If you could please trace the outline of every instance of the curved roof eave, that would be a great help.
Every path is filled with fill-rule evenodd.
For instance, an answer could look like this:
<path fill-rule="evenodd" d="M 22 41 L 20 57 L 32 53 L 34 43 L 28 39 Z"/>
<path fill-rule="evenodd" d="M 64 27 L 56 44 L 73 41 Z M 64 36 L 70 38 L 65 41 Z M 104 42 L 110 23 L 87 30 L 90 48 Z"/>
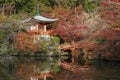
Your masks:
<path fill-rule="evenodd" d="M 30 21 L 32 18 L 31 18 L 24 20 L 18 22 L 20 22 L 25 23 Z"/>
<path fill-rule="evenodd" d="M 52 19 L 48 18 L 38 15 L 34 16 L 33 19 L 34 19 L 41 22 L 54 22 L 58 20 L 59 19 Z"/>
<path fill-rule="evenodd" d="M 22 21 L 18 21 L 24 23 L 25 23 L 30 21 L 34 19 L 35 20 L 39 22 L 46 23 L 50 23 L 55 22 L 60 19 L 52 19 L 48 18 L 38 15 L 37 15 L 33 17 Z"/>

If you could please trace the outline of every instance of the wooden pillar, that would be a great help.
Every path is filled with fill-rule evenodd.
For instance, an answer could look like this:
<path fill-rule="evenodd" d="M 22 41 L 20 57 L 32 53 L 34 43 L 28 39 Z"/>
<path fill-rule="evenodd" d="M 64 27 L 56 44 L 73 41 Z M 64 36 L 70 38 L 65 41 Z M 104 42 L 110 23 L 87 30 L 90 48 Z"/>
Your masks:
<path fill-rule="evenodd" d="M 46 74 L 44 74 L 44 80 L 46 80 Z"/>
<path fill-rule="evenodd" d="M 36 26 L 36 30 L 40 29 L 39 28 L 39 24 L 37 22 Z"/>
<path fill-rule="evenodd" d="M 71 52 L 72 58 L 72 63 L 76 62 L 75 61 L 74 56 L 75 52 L 74 54 L 75 48 L 71 48 Z"/>
<path fill-rule="evenodd" d="M 44 25 L 44 31 L 46 34 L 46 25 Z"/>

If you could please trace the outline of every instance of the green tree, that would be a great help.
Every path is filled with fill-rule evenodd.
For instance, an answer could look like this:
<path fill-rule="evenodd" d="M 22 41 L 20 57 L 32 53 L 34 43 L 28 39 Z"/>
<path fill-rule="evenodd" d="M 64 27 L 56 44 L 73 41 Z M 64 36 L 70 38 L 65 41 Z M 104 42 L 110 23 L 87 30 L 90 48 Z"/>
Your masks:
<path fill-rule="evenodd" d="M 100 2 L 99 0 L 86 0 L 83 2 L 83 6 L 85 10 L 85 11 L 89 13 L 90 12 L 94 12 L 97 8 Z"/>

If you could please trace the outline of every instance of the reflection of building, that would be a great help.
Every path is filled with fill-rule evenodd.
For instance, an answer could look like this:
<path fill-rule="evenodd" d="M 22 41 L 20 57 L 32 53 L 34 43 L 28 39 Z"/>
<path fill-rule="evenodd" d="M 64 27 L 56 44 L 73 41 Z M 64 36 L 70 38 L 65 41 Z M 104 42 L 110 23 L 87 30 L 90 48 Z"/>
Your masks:
<path fill-rule="evenodd" d="M 30 57 L 28 58 L 23 58 L 17 61 L 15 65 L 15 75 L 17 79 L 18 80 L 53 80 L 55 76 L 54 76 L 58 71 L 59 73 L 60 68 L 58 64 L 58 59 L 59 61 L 58 57 L 40 57 L 38 58 Z"/>
<path fill-rule="evenodd" d="M 46 69 L 46 70 L 41 70 L 41 67 L 40 67 L 41 65 L 38 65 L 38 63 L 35 64 L 34 63 L 30 64 L 30 62 L 26 64 L 18 64 L 16 65 L 17 70 L 15 74 L 18 79 L 18 80 L 46 80 L 50 78 L 53 78 L 53 75 L 52 72 Z M 29 64 L 29 65 L 28 64 Z M 38 66 L 38 67 L 37 66 Z M 37 68 L 36 68 L 37 67 Z"/>
<path fill-rule="evenodd" d="M 42 71 L 38 74 L 37 74 L 30 78 L 30 80 L 47 80 L 47 78 L 53 78 L 53 76 L 50 71 Z"/>

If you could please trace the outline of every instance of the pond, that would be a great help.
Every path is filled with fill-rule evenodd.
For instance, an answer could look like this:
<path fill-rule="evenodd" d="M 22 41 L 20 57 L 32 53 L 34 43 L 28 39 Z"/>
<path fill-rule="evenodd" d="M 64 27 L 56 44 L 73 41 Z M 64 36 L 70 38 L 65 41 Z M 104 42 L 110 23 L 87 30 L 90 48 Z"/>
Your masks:
<path fill-rule="evenodd" d="M 82 67 L 80 71 L 74 71 L 74 69 L 68 69 L 61 65 L 60 66 L 59 62 L 67 63 L 65 64 L 71 65 L 71 64 L 76 66 L 76 68 L 79 68 L 79 61 L 78 61 L 75 63 L 71 63 L 70 60 L 65 57 L 14 57 L 8 56 L 6 57 L 0 57 L 0 80 L 120 80 L 120 64 L 115 62 L 108 62 L 92 61 L 91 65 L 86 70 L 86 67 Z M 61 60 L 62 58 L 62 62 Z"/>

